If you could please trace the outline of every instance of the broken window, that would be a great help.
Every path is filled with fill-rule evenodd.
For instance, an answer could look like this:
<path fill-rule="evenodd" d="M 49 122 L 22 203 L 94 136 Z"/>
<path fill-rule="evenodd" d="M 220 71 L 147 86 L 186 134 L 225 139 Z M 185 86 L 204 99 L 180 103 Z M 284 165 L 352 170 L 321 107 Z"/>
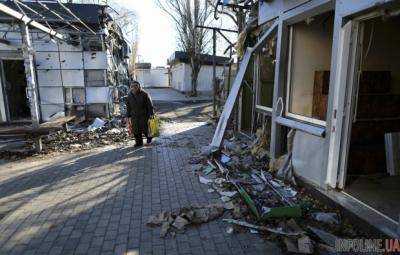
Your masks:
<path fill-rule="evenodd" d="M 106 71 L 104 70 L 85 70 L 85 74 L 86 86 L 106 86 L 106 79 L 105 74 L 106 76 Z"/>
<path fill-rule="evenodd" d="M 290 26 L 290 34 L 287 88 L 286 116 L 321 125 L 325 125 L 329 84 L 329 74 L 331 62 L 331 57 L 333 34 L 333 24 L 334 16 L 332 12 L 309 18 L 305 21 Z"/>
<path fill-rule="evenodd" d="M 65 104 L 81 105 L 85 104 L 85 92 L 84 88 L 64 88 L 65 102 Z"/>
<path fill-rule="evenodd" d="M 258 89 L 257 108 L 269 111 L 272 111 L 273 101 L 274 80 L 275 72 L 275 67 L 276 45 L 276 36 L 272 37 L 265 45 L 259 55 L 258 80 L 259 78 L 258 85 Z"/>
<path fill-rule="evenodd" d="M 82 37 L 82 46 L 84 51 L 103 51 L 103 44 L 102 35 L 86 35 Z"/>

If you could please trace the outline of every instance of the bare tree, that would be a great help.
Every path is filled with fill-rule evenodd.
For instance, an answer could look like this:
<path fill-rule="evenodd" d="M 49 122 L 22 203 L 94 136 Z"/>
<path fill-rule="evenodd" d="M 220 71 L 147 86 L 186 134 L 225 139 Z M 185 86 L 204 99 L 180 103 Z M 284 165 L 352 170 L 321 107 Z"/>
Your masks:
<path fill-rule="evenodd" d="M 191 78 L 192 97 L 197 95 L 197 84 L 198 77 L 202 64 L 201 54 L 205 53 L 209 42 L 209 30 L 197 26 L 207 26 L 211 22 L 212 8 L 206 0 L 156 0 L 156 2 L 160 8 L 168 14 L 172 19 L 176 28 L 178 38 L 178 45 L 188 56 L 192 73 Z"/>

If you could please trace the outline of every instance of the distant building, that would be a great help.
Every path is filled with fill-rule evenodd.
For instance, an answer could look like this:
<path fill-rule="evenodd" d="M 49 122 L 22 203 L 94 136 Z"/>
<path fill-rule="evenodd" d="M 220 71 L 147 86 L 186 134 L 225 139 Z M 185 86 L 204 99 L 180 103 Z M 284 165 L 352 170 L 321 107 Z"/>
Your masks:
<path fill-rule="evenodd" d="M 143 87 L 152 88 L 162 88 L 169 87 L 168 68 L 164 67 L 159 67 L 151 68 L 151 63 L 137 63 L 135 66 L 135 70 L 134 72 L 135 78 Z"/>
<path fill-rule="evenodd" d="M 168 62 L 170 66 L 170 86 L 175 89 L 183 93 L 191 93 L 191 76 L 192 74 L 188 55 L 184 52 L 180 51 L 176 51 L 170 58 Z M 201 56 L 202 60 L 202 66 L 198 78 L 198 83 L 197 90 L 199 94 L 213 94 L 213 56 L 211 55 L 204 54 Z M 217 78 L 223 79 L 223 74 L 224 66 L 229 60 L 229 58 L 218 56 L 216 58 L 216 72 Z"/>

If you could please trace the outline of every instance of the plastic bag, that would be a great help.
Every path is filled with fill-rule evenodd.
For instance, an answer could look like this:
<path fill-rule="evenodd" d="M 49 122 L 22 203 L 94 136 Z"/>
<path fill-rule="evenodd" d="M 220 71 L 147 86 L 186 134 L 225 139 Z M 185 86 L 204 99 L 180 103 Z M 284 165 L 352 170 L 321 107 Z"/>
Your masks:
<path fill-rule="evenodd" d="M 149 125 L 149 132 L 152 138 L 153 137 L 157 137 L 159 136 L 159 132 L 160 122 L 159 117 L 156 115 L 149 119 L 148 127 Z"/>

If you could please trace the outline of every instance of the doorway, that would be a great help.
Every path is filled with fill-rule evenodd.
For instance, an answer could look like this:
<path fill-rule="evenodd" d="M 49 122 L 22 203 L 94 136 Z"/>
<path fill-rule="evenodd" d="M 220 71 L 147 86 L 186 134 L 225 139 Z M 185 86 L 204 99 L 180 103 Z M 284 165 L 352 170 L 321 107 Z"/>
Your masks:
<path fill-rule="evenodd" d="M 29 121 L 31 117 L 28 97 L 27 96 L 27 85 L 25 73 L 24 60 L 2 60 L 3 74 L 3 83 L 6 100 L 6 104 L 8 119 L 10 122 L 14 122 Z"/>
<path fill-rule="evenodd" d="M 398 200 L 400 193 L 400 65 L 399 59 L 400 55 L 400 37 L 398 30 L 400 23 L 400 16 L 390 17 L 375 16 L 358 21 L 358 41 L 355 73 L 357 77 L 352 87 L 354 92 L 351 96 L 351 113 L 349 114 L 347 142 L 344 160 L 345 166 L 343 174 L 344 192 L 354 197 L 375 209 L 395 221 L 399 219 L 400 207 Z"/>

